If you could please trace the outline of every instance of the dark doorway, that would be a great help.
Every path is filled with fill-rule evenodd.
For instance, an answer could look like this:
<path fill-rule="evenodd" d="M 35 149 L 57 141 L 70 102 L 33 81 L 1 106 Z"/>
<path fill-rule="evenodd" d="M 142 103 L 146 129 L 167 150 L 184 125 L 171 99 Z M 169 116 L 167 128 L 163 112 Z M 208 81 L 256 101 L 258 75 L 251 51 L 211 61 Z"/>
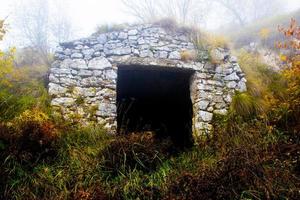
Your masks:
<path fill-rule="evenodd" d="M 117 117 L 118 133 L 123 134 L 134 132 L 138 132 L 151 131 L 155 132 L 157 137 L 170 137 L 176 145 L 183 146 L 188 146 L 193 144 L 192 133 L 192 122 L 193 110 L 190 95 L 190 80 L 191 76 L 194 72 L 190 70 L 165 67 L 137 66 L 118 66 L 117 93 Z"/>

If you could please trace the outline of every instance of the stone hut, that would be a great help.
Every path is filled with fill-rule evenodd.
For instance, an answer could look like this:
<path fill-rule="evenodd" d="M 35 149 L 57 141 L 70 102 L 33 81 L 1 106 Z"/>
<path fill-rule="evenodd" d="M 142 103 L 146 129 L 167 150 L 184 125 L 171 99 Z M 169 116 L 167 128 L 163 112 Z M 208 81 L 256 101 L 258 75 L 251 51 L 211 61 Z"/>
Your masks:
<path fill-rule="evenodd" d="M 225 114 L 230 104 L 235 91 L 245 91 L 246 87 L 244 75 L 239 66 L 235 57 L 231 55 L 229 49 L 217 48 L 209 51 L 205 49 L 200 50 L 196 48 L 187 32 L 179 29 L 172 31 L 155 24 L 129 26 L 123 30 L 93 35 L 87 38 L 60 44 L 55 54 L 55 61 L 52 65 L 49 77 L 49 93 L 52 98 L 51 104 L 56 111 L 61 113 L 65 118 L 78 119 L 86 122 L 93 121 L 104 125 L 106 129 L 113 133 L 133 132 L 138 131 L 156 131 L 163 135 L 170 134 L 177 134 L 179 140 L 185 139 L 183 135 L 192 135 L 196 137 L 208 134 L 213 128 L 210 123 L 214 113 Z M 197 55 L 197 59 L 187 59 L 182 57 L 187 53 Z M 213 56 L 218 62 L 211 62 L 209 54 Z"/>

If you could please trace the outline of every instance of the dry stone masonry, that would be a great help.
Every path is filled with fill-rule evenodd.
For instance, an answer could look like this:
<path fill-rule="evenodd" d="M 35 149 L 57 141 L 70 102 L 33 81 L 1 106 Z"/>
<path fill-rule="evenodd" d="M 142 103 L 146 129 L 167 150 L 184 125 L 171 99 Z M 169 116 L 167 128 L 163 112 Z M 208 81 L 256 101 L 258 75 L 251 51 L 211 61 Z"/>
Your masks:
<path fill-rule="evenodd" d="M 193 128 L 194 136 L 197 136 L 209 133 L 212 128 L 210 123 L 214 113 L 225 114 L 232 100 L 232 97 L 235 91 L 245 91 L 246 87 L 244 75 L 237 62 L 236 58 L 230 55 L 230 51 L 227 49 L 217 48 L 210 52 L 220 61 L 219 64 L 212 64 L 209 59 L 204 58 L 198 62 L 194 61 L 185 61 L 181 60 L 181 53 L 186 50 L 195 51 L 195 47 L 186 33 L 178 31 L 169 31 L 157 25 L 139 25 L 131 26 L 124 30 L 94 35 L 90 37 L 70 42 L 60 44 L 55 55 L 55 61 L 52 65 L 49 78 L 49 93 L 52 97 L 52 105 L 54 109 L 62 113 L 65 118 L 80 119 L 86 121 L 96 121 L 102 124 L 111 132 L 115 132 L 117 124 L 116 119 L 117 112 L 116 99 L 117 75 L 118 67 L 134 65 L 161 67 L 181 68 L 186 69 L 193 70 L 194 73 L 190 81 L 191 98 L 193 106 Z"/>

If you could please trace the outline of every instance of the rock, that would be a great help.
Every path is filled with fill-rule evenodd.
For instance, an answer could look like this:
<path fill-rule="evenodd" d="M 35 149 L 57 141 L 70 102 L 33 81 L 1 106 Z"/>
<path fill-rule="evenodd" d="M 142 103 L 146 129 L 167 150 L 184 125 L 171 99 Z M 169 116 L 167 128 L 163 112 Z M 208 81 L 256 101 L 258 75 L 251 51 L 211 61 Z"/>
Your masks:
<path fill-rule="evenodd" d="M 117 48 L 110 51 L 109 50 L 109 54 L 113 55 L 117 55 L 121 56 L 122 55 L 126 55 L 131 54 L 131 48 L 129 47 L 120 47 L 122 48 Z"/>
<path fill-rule="evenodd" d="M 137 35 L 138 33 L 139 32 L 135 29 L 128 31 L 128 35 L 131 36 Z"/>
<path fill-rule="evenodd" d="M 96 51 L 102 51 L 104 49 L 104 45 L 102 44 L 97 44 L 93 46 L 93 49 Z"/>
<path fill-rule="evenodd" d="M 74 69 L 87 69 L 88 67 L 86 62 L 84 61 L 86 60 L 80 59 L 75 59 L 70 63 L 70 67 Z"/>
<path fill-rule="evenodd" d="M 98 112 L 97 110 L 96 115 L 103 117 L 115 117 L 116 115 L 116 109 L 117 109 L 115 104 L 106 103 L 102 102 L 104 103 L 100 103 L 99 105 Z"/>
<path fill-rule="evenodd" d="M 211 124 L 204 122 L 196 122 L 195 125 L 196 129 L 201 130 L 207 130 L 211 131 L 213 128 Z"/>
<path fill-rule="evenodd" d="M 74 90 L 74 95 L 77 96 L 92 97 L 94 97 L 96 94 L 96 89 L 92 87 L 93 88 L 87 88 L 75 87 Z"/>
<path fill-rule="evenodd" d="M 213 116 L 213 114 L 209 112 L 204 111 L 200 111 L 199 114 L 200 119 L 205 122 L 208 122 L 212 120 Z"/>
<path fill-rule="evenodd" d="M 97 77 L 90 77 L 82 79 L 80 83 L 82 85 L 80 86 L 87 87 L 100 87 L 98 86 L 102 85 L 102 79 L 101 79 Z"/>
<path fill-rule="evenodd" d="M 51 101 L 51 105 L 54 106 L 74 106 L 75 102 L 75 99 L 71 98 L 68 98 L 65 97 L 61 98 L 56 98 Z"/>
<path fill-rule="evenodd" d="M 242 73 L 242 71 L 239 65 L 237 64 L 238 63 L 234 64 L 234 71 L 239 72 L 237 73 Z"/>
<path fill-rule="evenodd" d="M 237 76 L 236 72 L 233 73 L 225 77 L 224 80 L 229 81 L 235 81 L 241 79 Z"/>
<path fill-rule="evenodd" d="M 237 88 L 237 89 L 239 92 L 243 92 L 247 91 L 247 87 L 245 82 L 242 80 L 238 83 Z"/>
<path fill-rule="evenodd" d="M 107 41 L 107 36 L 104 34 L 102 34 L 97 37 L 97 41 L 101 44 L 105 44 Z"/>
<path fill-rule="evenodd" d="M 231 89 L 235 89 L 237 84 L 236 82 L 232 81 L 228 83 L 227 82 L 226 86 Z"/>
<path fill-rule="evenodd" d="M 221 109 L 223 110 L 216 110 L 215 109 L 214 114 L 225 115 L 227 114 L 227 110 L 225 109 Z"/>
<path fill-rule="evenodd" d="M 237 63 L 238 60 L 237 57 L 233 56 L 230 56 L 229 61 L 232 63 Z"/>
<path fill-rule="evenodd" d="M 64 69 L 58 68 L 51 68 L 50 72 L 51 70 L 51 73 L 59 75 L 70 74 L 71 74 L 71 69 L 67 69 L 63 68 Z"/>
<path fill-rule="evenodd" d="M 198 104 L 199 108 L 202 110 L 206 110 L 210 102 L 208 101 L 200 101 Z"/>
<path fill-rule="evenodd" d="M 71 56 L 71 58 L 76 58 L 74 59 L 79 58 L 83 58 L 83 55 L 80 53 L 73 53 Z"/>
<path fill-rule="evenodd" d="M 78 74 L 79 76 L 83 77 L 87 77 L 92 75 L 94 73 L 92 71 L 88 70 L 80 70 Z"/>
<path fill-rule="evenodd" d="M 60 79 L 60 83 L 64 84 L 62 85 L 71 86 L 76 86 L 77 85 L 77 81 L 71 78 L 67 77 L 61 77 Z"/>
<path fill-rule="evenodd" d="M 117 74 L 115 70 L 109 69 L 110 70 L 105 70 L 103 73 L 104 78 L 109 80 L 113 80 L 117 78 Z"/>
<path fill-rule="evenodd" d="M 51 83 L 49 83 L 49 95 L 61 95 L 66 93 L 68 89 L 57 84 Z"/>
<path fill-rule="evenodd" d="M 49 79 L 50 83 L 48 84 L 53 83 L 59 83 L 59 79 L 53 74 L 55 73 L 49 75 Z"/>
<path fill-rule="evenodd" d="M 128 38 L 128 34 L 124 32 L 120 32 L 118 36 L 118 39 L 124 40 Z"/>
<path fill-rule="evenodd" d="M 102 70 L 104 69 L 111 68 L 112 66 L 110 62 L 104 57 L 96 57 L 89 61 L 88 65 L 88 69 Z"/>
<path fill-rule="evenodd" d="M 224 99 L 227 104 L 230 104 L 232 102 L 232 98 L 231 95 L 227 94 L 229 95 L 226 95 L 226 97 Z"/>
<path fill-rule="evenodd" d="M 144 50 L 140 51 L 140 57 L 144 58 L 145 57 L 153 57 L 153 53 L 149 50 Z"/>
<path fill-rule="evenodd" d="M 84 49 L 86 50 L 82 50 L 82 54 L 83 53 L 85 57 L 92 57 L 92 56 L 95 51 L 94 49 Z"/>
<path fill-rule="evenodd" d="M 180 60 L 181 59 L 181 55 L 178 51 L 174 51 L 170 53 L 169 58 L 169 59 Z"/>
<path fill-rule="evenodd" d="M 139 38 L 137 42 L 139 45 L 145 44 L 146 43 L 144 39 L 143 38 Z"/>
<path fill-rule="evenodd" d="M 158 53 L 158 57 L 164 59 L 168 57 L 168 52 L 164 51 L 159 51 Z"/>

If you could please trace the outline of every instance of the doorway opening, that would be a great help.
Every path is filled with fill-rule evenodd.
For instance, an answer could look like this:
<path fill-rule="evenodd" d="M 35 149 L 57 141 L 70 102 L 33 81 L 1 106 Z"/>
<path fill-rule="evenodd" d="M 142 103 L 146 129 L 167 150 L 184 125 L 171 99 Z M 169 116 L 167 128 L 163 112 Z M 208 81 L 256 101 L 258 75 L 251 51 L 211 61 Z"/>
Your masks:
<path fill-rule="evenodd" d="M 193 109 L 190 92 L 190 79 L 194 71 L 186 69 L 166 67 L 131 65 L 123 65 L 118 66 L 117 91 L 117 132 L 120 134 L 126 134 L 134 132 L 143 132 L 150 131 L 155 133 L 158 138 L 170 137 L 174 143 L 179 146 L 189 146 L 193 144 L 192 129 L 192 125 Z"/>

